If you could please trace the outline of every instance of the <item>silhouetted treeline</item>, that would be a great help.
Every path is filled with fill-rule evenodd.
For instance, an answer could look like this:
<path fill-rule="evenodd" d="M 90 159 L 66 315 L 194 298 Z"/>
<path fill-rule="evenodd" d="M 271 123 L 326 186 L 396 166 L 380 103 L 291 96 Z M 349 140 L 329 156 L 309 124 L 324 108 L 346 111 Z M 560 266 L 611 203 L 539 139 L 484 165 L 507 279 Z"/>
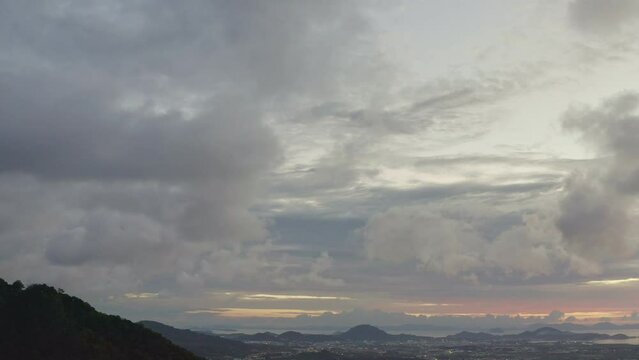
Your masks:
<path fill-rule="evenodd" d="M 198 357 L 175 345 L 158 334 L 139 325 L 116 316 L 108 315 L 99 312 L 85 302 L 75 297 L 67 295 L 61 290 L 45 285 L 32 285 L 25 288 L 21 282 L 17 281 L 12 284 L 0 279 L 0 358 L 5 359 L 187 359 L 199 359 Z"/>

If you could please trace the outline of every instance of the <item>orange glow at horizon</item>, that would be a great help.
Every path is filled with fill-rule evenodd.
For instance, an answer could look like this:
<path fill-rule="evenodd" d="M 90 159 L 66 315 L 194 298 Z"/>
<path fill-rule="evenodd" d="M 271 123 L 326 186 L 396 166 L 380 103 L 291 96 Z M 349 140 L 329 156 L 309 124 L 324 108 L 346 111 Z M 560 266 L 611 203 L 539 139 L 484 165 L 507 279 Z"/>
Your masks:
<path fill-rule="evenodd" d="M 249 318 L 253 317 L 264 318 L 293 318 L 301 315 L 314 316 L 318 316 L 327 313 L 331 313 L 335 314 L 338 312 L 327 310 L 314 310 L 292 309 L 283 309 L 277 308 L 273 309 L 269 308 L 216 308 L 214 309 L 191 310 L 184 312 L 188 314 L 201 314 L 205 313 L 214 314 L 222 317 L 235 318 Z"/>
<path fill-rule="evenodd" d="M 639 278 L 626 278 L 624 279 L 614 279 L 594 280 L 585 282 L 584 284 L 589 285 L 601 285 L 605 286 L 618 285 L 628 285 L 634 283 L 639 283 Z"/>
<path fill-rule="evenodd" d="M 339 314 L 339 311 L 323 310 L 286 309 L 278 308 L 214 308 L 212 309 L 201 309 L 184 311 L 188 314 L 213 314 L 221 317 L 234 318 L 294 318 L 302 315 L 314 317 L 327 313 L 335 314 Z M 413 316 L 420 316 L 433 317 L 444 316 L 467 317 L 504 316 L 528 318 L 542 318 L 548 316 L 548 313 L 496 313 L 474 312 L 436 313 L 414 312 L 405 312 L 406 315 Z M 614 310 L 608 311 L 579 311 L 565 312 L 563 319 L 574 317 L 579 321 L 598 321 L 604 318 L 617 319 L 621 319 L 630 314 L 630 311 Z"/>

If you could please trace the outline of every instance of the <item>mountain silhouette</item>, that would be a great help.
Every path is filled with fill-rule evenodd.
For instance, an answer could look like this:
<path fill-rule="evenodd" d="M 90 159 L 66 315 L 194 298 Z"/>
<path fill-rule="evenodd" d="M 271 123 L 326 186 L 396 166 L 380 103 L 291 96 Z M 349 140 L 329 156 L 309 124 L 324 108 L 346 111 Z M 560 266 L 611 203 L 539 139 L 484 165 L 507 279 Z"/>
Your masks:
<path fill-rule="evenodd" d="M 345 342 L 378 341 L 380 342 L 400 341 L 432 339 L 433 338 L 406 334 L 392 335 L 372 325 L 357 325 L 344 332 L 330 335 L 324 334 L 306 334 L 295 331 L 287 331 L 278 335 L 270 333 L 260 333 L 251 335 L 242 333 L 226 335 L 225 337 L 242 341 L 273 342 L 285 343 L 294 342 L 306 342 L 310 343 L 319 342 L 332 342 L 330 341 Z"/>
<path fill-rule="evenodd" d="M 463 331 L 456 334 L 446 336 L 447 339 L 455 340 L 474 341 L 487 341 L 492 340 L 500 336 L 482 332 L 475 332 Z"/>
<path fill-rule="evenodd" d="M 61 290 L 43 284 L 26 287 L 19 281 L 9 284 L 0 278 L 0 359 L 91 359 L 95 360 L 154 359 L 194 360 L 199 358 L 190 352 L 175 345 L 160 335 L 135 323 L 116 316 L 101 313 L 79 298 L 67 295 Z"/>
<path fill-rule="evenodd" d="M 357 341 L 380 341 L 389 339 L 393 336 L 378 328 L 367 324 L 356 326 L 339 335 L 339 339 L 340 338 L 344 340 Z"/>
<path fill-rule="evenodd" d="M 137 323 L 160 334 L 175 344 L 194 353 L 194 354 L 208 358 L 217 358 L 225 356 L 238 357 L 242 357 L 265 347 L 246 344 L 240 341 L 223 338 L 219 336 L 197 332 L 191 330 L 181 329 L 169 326 L 159 322 L 146 320 Z"/>
<path fill-rule="evenodd" d="M 517 334 L 497 335 L 481 332 L 473 332 L 465 331 L 452 335 L 446 336 L 446 339 L 460 341 L 480 342 L 491 341 L 497 342 L 518 340 L 519 341 L 588 341 L 614 339 L 622 340 L 630 338 L 624 334 L 611 335 L 595 333 L 577 333 L 559 330 L 552 327 L 545 326 L 532 331 L 527 331 Z"/>
<path fill-rule="evenodd" d="M 546 326 L 547 327 L 542 327 L 532 331 L 527 331 L 514 335 L 503 335 L 504 338 L 510 337 L 511 338 L 516 338 L 524 340 L 562 341 L 591 341 L 596 340 L 619 339 L 628 339 L 629 337 L 623 334 L 612 335 L 596 333 L 578 333 L 560 330 Z"/>

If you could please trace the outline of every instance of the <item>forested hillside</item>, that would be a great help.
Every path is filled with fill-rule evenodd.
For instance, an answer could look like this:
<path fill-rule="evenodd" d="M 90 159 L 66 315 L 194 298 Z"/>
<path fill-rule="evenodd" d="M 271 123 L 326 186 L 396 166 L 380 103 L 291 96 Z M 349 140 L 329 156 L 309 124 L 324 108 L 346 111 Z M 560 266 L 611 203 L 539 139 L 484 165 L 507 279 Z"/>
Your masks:
<path fill-rule="evenodd" d="M 0 358 L 7 359 L 152 359 L 194 360 L 199 358 L 152 331 L 130 321 L 114 316 L 101 313 L 79 298 L 67 295 L 61 290 L 45 285 L 32 285 L 25 288 L 21 282 L 17 281 L 12 284 L 0 279 Z"/>

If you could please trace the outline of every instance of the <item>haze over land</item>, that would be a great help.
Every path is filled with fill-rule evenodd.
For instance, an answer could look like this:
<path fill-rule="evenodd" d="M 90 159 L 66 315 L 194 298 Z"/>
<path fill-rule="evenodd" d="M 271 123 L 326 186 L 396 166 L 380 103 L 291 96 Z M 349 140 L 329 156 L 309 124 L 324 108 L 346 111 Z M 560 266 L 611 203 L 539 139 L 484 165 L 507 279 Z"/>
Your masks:
<path fill-rule="evenodd" d="M 6 1 L 0 12 L 0 278 L 50 284 L 87 300 L 100 310 L 135 320 L 151 319 L 182 326 L 347 327 L 365 322 L 378 325 L 429 324 L 460 327 L 521 327 L 534 323 L 613 321 L 620 324 L 639 323 L 639 239 L 637 197 L 639 185 L 639 2 L 630 0 L 510 1 L 186 1 Z"/>

